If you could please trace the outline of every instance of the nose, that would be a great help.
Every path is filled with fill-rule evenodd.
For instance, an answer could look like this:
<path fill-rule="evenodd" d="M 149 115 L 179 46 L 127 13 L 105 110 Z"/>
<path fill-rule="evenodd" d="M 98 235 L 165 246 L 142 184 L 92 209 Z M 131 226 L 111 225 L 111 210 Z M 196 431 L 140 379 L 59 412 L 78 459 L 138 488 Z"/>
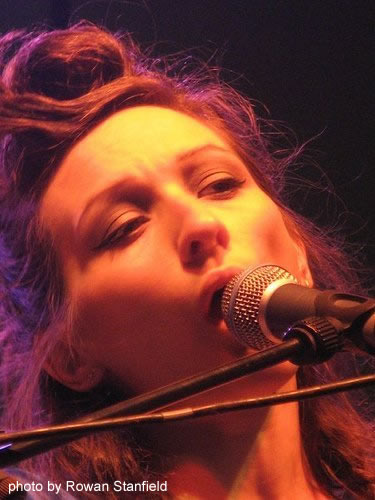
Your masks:
<path fill-rule="evenodd" d="M 201 210 L 189 206 L 189 210 L 185 212 L 181 224 L 177 244 L 180 260 L 184 266 L 200 266 L 204 264 L 208 258 L 212 257 L 218 259 L 222 256 L 222 251 L 228 247 L 229 241 L 229 233 L 225 225 L 208 212 L 201 206 Z"/>

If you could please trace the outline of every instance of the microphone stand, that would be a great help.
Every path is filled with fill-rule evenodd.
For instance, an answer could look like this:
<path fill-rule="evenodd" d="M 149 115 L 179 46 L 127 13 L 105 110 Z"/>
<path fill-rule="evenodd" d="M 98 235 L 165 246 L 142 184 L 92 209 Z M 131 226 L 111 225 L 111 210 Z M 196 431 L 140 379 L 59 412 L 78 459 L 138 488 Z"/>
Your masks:
<path fill-rule="evenodd" d="M 300 352 L 302 348 L 301 342 L 297 339 L 292 339 L 276 346 L 220 367 L 211 371 L 202 373 L 127 400 L 94 412 L 82 418 L 70 423 L 86 423 L 119 416 L 147 413 L 214 387 L 287 360 Z M 24 443 L 9 443 L 1 445 L 0 452 L 0 468 L 4 468 L 67 443 L 79 437 L 72 436 L 66 437 L 55 437 L 48 439 L 37 439 Z"/>
<path fill-rule="evenodd" d="M 334 326 L 327 320 L 313 318 L 312 322 L 295 325 L 288 332 L 289 338 L 278 345 L 207 372 L 202 373 L 138 396 L 92 413 L 70 423 L 71 425 L 88 423 L 119 416 L 136 415 L 142 413 L 149 413 L 175 402 L 225 383 L 285 361 L 290 360 L 296 364 L 317 363 L 324 361 L 342 348 L 342 340 Z M 44 439 L 36 439 L 26 442 L 10 442 L 0 445 L 0 468 L 9 466 L 79 438 L 82 434 L 78 433 L 67 436 L 55 436 Z M 319 324 L 319 328 L 315 327 L 316 319 Z M 321 321 L 325 322 L 322 326 Z"/>
<path fill-rule="evenodd" d="M 91 433 L 118 429 L 127 425 L 161 423 L 169 421 L 178 421 L 234 411 L 258 408 L 302 400 L 360 388 L 375 384 L 375 375 L 364 376 L 346 379 L 337 382 L 314 386 L 294 391 L 277 393 L 269 396 L 220 403 L 197 407 L 189 407 L 177 410 L 172 410 L 155 413 L 138 414 L 129 416 L 96 420 L 92 422 L 56 425 L 48 427 L 9 433 L 0 435 L 0 444 L 10 442 L 16 443 L 25 442 L 35 438 L 44 439 L 67 437 L 74 436 L 75 440 Z"/>

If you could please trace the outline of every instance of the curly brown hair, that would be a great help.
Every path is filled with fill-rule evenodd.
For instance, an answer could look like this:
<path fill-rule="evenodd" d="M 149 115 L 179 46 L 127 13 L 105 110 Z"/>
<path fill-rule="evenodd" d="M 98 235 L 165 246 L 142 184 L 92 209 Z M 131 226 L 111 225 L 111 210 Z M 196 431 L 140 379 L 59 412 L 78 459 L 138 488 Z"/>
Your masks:
<path fill-rule="evenodd" d="M 218 71 L 200 67 L 188 71 L 182 61 L 152 58 L 143 54 L 129 35 L 114 35 L 89 23 L 80 23 L 65 30 L 24 32 L 18 31 L 7 33 L 0 41 L 2 79 L 0 89 L 0 196 L 1 212 L 0 255 L 0 328 L 1 350 L 0 383 L 3 404 L 2 423 L 9 430 L 64 421 L 117 400 L 122 396 L 111 387 L 103 386 L 84 395 L 75 393 L 50 378 L 43 370 L 44 362 L 58 342 L 62 323 L 68 328 L 73 313 L 66 296 L 60 266 L 49 235 L 41 227 L 38 210 L 42 194 L 65 153 L 99 122 L 117 110 L 144 104 L 160 105 L 189 114 L 221 132 L 248 166 L 257 183 L 280 207 L 291 229 L 304 244 L 316 286 L 322 288 L 340 288 L 358 292 L 358 277 L 338 244 L 303 217 L 288 208 L 284 171 L 296 159 L 297 151 L 281 155 L 272 146 L 271 137 L 260 123 L 250 102 L 220 80 Z M 317 483 L 333 497 L 339 487 L 357 499 L 375 498 L 375 474 L 373 428 L 349 396 L 341 394 L 300 404 L 301 425 L 305 454 Z M 25 462 L 24 467 L 38 474 L 48 473 L 52 480 L 103 481 L 124 477 L 129 481 L 150 477 L 150 457 L 137 445 L 133 435 L 127 432 L 93 435 Z M 298 371 L 299 386 L 329 381 L 356 366 L 351 354 L 343 354 L 317 367 L 305 366 Z"/>

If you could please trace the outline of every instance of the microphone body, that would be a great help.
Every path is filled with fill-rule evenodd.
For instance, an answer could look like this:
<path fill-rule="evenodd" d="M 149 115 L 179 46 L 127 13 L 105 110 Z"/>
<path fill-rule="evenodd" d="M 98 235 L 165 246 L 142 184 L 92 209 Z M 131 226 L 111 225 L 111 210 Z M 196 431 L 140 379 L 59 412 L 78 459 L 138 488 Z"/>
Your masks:
<path fill-rule="evenodd" d="M 367 352 L 375 352 L 375 300 L 357 295 L 343 293 L 332 290 L 322 291 L 305 287 L 298 284 L 296 279 L 287 271 L 277 266 L 267 265 L 250 270 L 246 270 L 233 278 L 225 287 L 222 299 L 222 311 L 228 327 L 242 343 L 259 350 L 269 347 L 280 342 L 284 334 L 294 323 L 312 316 L 326 318 L 330 320 L 340 332 L 345 332 L 350 340 L 361 350 Z"/>

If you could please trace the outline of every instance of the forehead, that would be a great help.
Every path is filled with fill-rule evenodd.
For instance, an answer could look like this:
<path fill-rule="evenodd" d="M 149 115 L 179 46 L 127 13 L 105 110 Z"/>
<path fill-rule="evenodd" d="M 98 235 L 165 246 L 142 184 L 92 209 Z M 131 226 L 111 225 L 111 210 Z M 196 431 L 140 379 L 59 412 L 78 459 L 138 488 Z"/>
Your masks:
<path fill-rule="evenodd" d="M 96 192 L 106 182 L 115 182 L 126 173 L 138 175 L 144 168 L 148 171 L 157 171 L 164 168 L 173 168 L 173 160 L 180 154 L 207 144 L 229 149 L 223 138 L 210 128 L 196 119 L 177 111 L 155 106 L 140 106 L 120 111 L 108 118 L 91 131 L 70 150 L 62 162 L 45 193 L 42 203 L 42 215 L 48 213 L 53 206 L 62 201 L 66 204 L 68 198 L 72 204 L 82 204 Z"/>
<path fill-rule="evenodd" d="M 223 142 L 213 130 L 198 120 L 183 113 L 171 109 L 154 106 L 140 106 L 121 111 L 113 115 L 98 126 L 73 148 L 70 155 L 70 159 L 78 155 L 86 155 L 93 151 L 101 157 L 105 156 L 109 153 L 126 153 L 129 157 L 142 158 L 147 161 L 148 155 L 153 153 L 169 155 L 178 154 L 181 149 L 193 148 L 207 141 L 223 146 Z"/>

